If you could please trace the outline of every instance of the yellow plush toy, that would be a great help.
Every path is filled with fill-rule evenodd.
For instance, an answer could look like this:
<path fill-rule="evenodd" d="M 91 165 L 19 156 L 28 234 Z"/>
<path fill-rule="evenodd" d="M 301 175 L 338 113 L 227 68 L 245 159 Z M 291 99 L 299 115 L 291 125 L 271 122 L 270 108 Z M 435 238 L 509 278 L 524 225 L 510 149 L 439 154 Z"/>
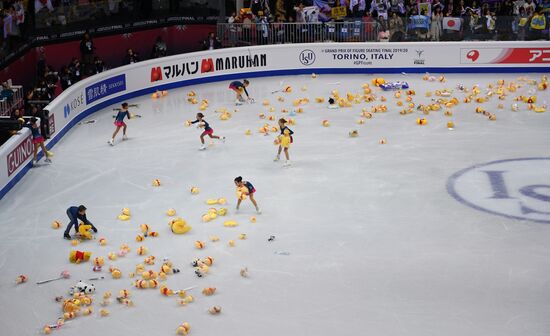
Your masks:
<path fill-rule="evenodd" d="M 84 252 L 75 250 L 71 250 L 73 251 L 70 251 L 70 256 L 69 258 L 71 263 L 79 263 L 83 261 L 85 262 L 89 260 L 92 254 L 92 252 Z"/>
<path fill-rule="evenodd" d="M 238 199 L 243 200 L 247 198 L 248 194 L 248 188 L 247 188 L 244 186 L 240 187 L 238 187 L 236 192 L 237 196 Z"/>
<path fill-rule="evenodd" d="M 78 231 L 80 238 L 87 239 L 91 240 L 93 237 L 90 231 L 92 227 L 91 225 L 84 224 L 80 224 L 78 228 Z"/>
<path fill-rule="evenodd" d="M 169 225 L 173 233 L 178 234 L 184 234 L 191 230 L 192 227 L 187 224 L 186 221 L 179 217 L 169 222 Z"/>
<path fill-rule="evenodd" d="M 68 299 L 63 301 L 62 308 L 64 313 L 78 313 L 80 310 L 80 304 L 78 300 Z"/>

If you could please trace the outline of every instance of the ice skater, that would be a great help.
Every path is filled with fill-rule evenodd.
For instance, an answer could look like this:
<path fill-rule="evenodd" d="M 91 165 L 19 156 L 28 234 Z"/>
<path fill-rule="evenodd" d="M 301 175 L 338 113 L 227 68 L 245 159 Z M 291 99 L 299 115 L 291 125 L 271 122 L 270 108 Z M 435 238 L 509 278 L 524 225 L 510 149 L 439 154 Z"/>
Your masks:
<path fill-rule="evenodd" d="M 123 133 L 122 140 L 126 140 L 128 139 L 126 134 L 127 126 L 125 122 L 124 123 L 124 118 L 126 117 L 131 120 L 131 116 L 129 111 L 128 110 L 129 105 L 126 102 L 121 105 L 121 109 L 118 109 L 118 112 L 116 116 L 115 115 L 115 120 L 114 124 L 116 127 L 111 139 L 107 142 L 112 146 L 114 146 L 114 140 L 121 127 L 123 128 Z"/>
<path fill-rule="evenodd" d="M 245 100 L 242 96 L 243 92 L 247 95 L 247 99 L 250 103 L 254 101 L 249 95 L 246 89 L 250 82 L 246 79 L 244 79 L 243 82 L 238 81 L 234 81 L 230 83 L 229 88 L 235 92 L 236 94 L 236 99 L 235 103 L 238 105 L 244 104 Z"/>
<path fill-rule="evenodd" d="M 252 184 L 248 181 L 243 181 L 242 177 L 238 175 L 234 180 L 235 185 L 237 186 L 237 190 L 239 194 L 238 201 L 237 200 L 236 210 L 238 211 L 240 207 L 240 205 L 243 199 L 247 196 L 248 196 L 255 207 L 258 214 L 262 213 L 255 199 L 254 198 L 254 194 L 256 190 Z"/>
<path fill-rule="evenodd" d="M 51 163 L 51 159 L 49 158 L 50 154 L 47 150 L 44 144 L 44 139 L 40 132 L 39 126 L 37 122 L 37 118 L 32 117 L 28 123 L 22 126 L 29 128 L 32 134 L 32 142 L 34 147 L 33 158 L 33 166 L 37 164 L 38 160 L 37 155 L 39 146 L 41 148 L 44 154 L 45 158 L 45 162 Z"/>
<path fill-rule="evenodd" d="M 200 149 L 205 151 L 206 147 L 204 139 L 205 135 L 207 135 L 211 138 L 217 139 L 221 139 L 223 143 L 224 141 L 225 143 L 225 137 L 221 137 L 219 136 L 213 135 L 214 130 L 209 126 L 209 123 L 204 120 L 204 115 L 201 113 L 197 113 L 196 117 L 197 119 L 196 120 L 191 122 L 191 124 L 199 123 L 198 127 L 200 128 L 204 128 L 204 131 L 201 133 L 200 138 L 202 145 Z"/>
<path fill-rule="evenodd" d="M 280 142 L 277 154 L 274 160 L 275 162 L 280 160 L 280 155 L 284 148 L 284 151 L 286 159 L 285 166 L 289 166 L 290 164 L 289 152 L 288 151 L 291 143 L 293 143 L 293 139 L 292 135 L 295 133 L 291 129 L 286 126 L 287 121 L 282 117 L 278 122 L 280 129 L 281 133 L 280 138 Z"/>
<path fill-rule="evenodd" d="M 70 220 L 69 224 L 67 226 L 63 237 L 68 240 L 72 239 L 69 233 L 73 225 L 77 234 L 78 232 L 78 220 L 81 220 L 84 224 L 92 226 L 92 230 L 97 234 L 97 229 L 86 217 L 86 212 L 87 208 L 83 205 L 77 206 L 73 206 L 68 208 L 66 212 Z"/>

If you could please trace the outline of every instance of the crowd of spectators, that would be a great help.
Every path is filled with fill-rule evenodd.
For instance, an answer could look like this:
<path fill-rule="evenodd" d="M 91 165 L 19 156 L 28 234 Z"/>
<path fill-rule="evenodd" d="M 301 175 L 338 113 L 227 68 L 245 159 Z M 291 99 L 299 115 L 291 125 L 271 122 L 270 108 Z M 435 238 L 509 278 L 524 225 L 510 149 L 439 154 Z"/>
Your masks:
<path fill-rule="evenodd" d="M 362 21 L 366 29 L 375 30 L 378 34 L 376 41 L 408 41 L 471 40 L 524 40 L 547 39 L 549 35 L 546 14 L 550 14 L 550 0 L 378 0 L 311 0 L 283 1 L 251 0 L 250 10 L 231 14 L 228 19 L 229 27 L 230 45 L 235 45 L 236 35 L 241 40 L 259 44 L 260 40 L 267 41 L 266 37 L 268 30 L 276 34 L 281 23 L 297 23 L 301 24 L 322 22 L 323 23 L 343 21 Z M 345 8 L 344 15 L 334 15 L 334 10 Z M 249 34 L 255 30 L 256 42 Z M 289 42 L 301 42 L 296 40 Z"/>

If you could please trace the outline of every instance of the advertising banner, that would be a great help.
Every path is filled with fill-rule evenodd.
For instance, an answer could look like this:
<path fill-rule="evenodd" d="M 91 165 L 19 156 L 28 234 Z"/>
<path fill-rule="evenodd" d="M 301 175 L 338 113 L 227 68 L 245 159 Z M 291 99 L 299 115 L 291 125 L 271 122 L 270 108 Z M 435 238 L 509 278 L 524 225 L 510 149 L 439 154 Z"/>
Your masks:
<path fill-rule="evenodd" d="M 550 64 L 550 48 L 485 48 L 482 47 L 478 48 L 461 48 L 460 52 L 461 56 L 461 64 L 473 65 L 482 64 Z"/>
<path fill-rule="evenodd" d="M 86 104 L 94 103 L 93 102 L 119 92 L 126 90 L 126 76 L 124 74 L 106 79 L 89 86 L 86 89 Z"/>

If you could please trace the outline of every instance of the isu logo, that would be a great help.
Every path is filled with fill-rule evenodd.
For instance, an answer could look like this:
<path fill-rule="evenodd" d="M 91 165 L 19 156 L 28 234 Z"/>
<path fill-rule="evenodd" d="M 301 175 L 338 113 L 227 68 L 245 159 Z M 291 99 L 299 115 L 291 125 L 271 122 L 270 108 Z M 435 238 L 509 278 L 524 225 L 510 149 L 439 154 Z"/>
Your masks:
<path fill-rule="evenodd" d="M 550 169 L 550 158 L 535 158 L 508 159 L 479 164 L 462 170 L 452 175 L 447 182 L 447 190 L 450 195 L 463 204 L 485 212 L 514 219 L 527 220 L 544 223 L 550 223 L 550 180 L 547 173 Z"/>
<path fill-rule="evenodd" d="M 316 56 L 314 52 L 312 50 L 306 49 L 301 52 L 299 56 L 299 59 L 302 64 L 307 66 L 312 64 L 315 62 Z"/>
<path fill-rule="evenodd" d="M 160 67 L 155 67 L 151 69 L 151 82 L 159 81 L 163 79 L 163 77 L 162 72 Z"/>
<path fill-rule="evenodd" d="M 479 51 L 475 50 L 471 50 L 466 54 L 466 58 L 471 60 L 472 62 L 476 62 L 480 55 Z"/>

